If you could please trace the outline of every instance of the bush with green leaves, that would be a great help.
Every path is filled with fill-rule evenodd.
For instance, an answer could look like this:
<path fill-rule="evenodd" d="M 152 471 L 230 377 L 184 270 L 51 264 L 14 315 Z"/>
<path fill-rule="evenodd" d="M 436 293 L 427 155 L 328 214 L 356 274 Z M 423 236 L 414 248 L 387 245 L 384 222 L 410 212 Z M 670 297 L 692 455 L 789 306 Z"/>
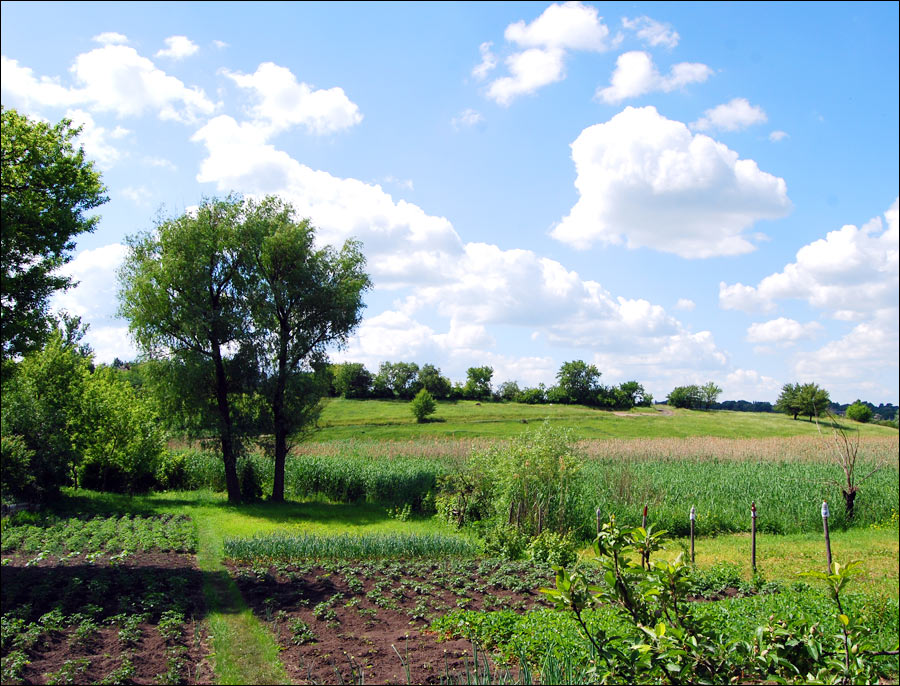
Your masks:
<path fill-rule="evenodd" d="M 426 422 L 428 417 L 436 412 L 436 403 L 432 395 L 428 390 L 423 388 L 416 395 L 410 403 L 410 409 L 412 413 L 416 418 L 417 422 L 422 423 Z"/>
<path fill-rule="evenodd" d="M 867 423 L 871 421 L 873 416 L 873 411 L 868 405 L 858 400 L 847 408 L 846 413 L 847 418 L 848 418 L 861 423 Z"/>
<path fill-rule="evenodd" d="M 804 615 L 781 618 L 770 616 L 765 626 L 758 627 L 752 635 L 734 639 L 728 632 L 728 623 L 713 615 L 703 613 L 702 604 L 686 602 L 691 586 L 692 567 L 684 562 L 682 553 L 673 561 L 657 560 L 650 564 L 638 563 L 635 541 L 641 538 L 640 531 L 619 528 L 613 517 L 600 529 L 593 548 L 606 583 L 593 586 L 582 571 L 557 567 L 555 589 L 541 589 L 556 605 L 576 620 L 584 645 L 581 652 L 592 654 L 593 672 L 599 682 L 650 683 L 729 683 L 733 682 L 874 683 L 890 674 L 890 667 L 877 659 L 884 652 L 869 636 L 870 632 L 847 614 L 843 590 L 859 565 L 855 562 L 844 567 L 835 563 L 833 573 L 810 572 L 806 575 L 826 581 L 840 632 L 827 631 Z M 624 627 L 589 626 L 589 609 L 610 608 Z"/>
<path fill-rule="evenodd" d="M 10 379 L 3 381 L 2 432 L 3 437 L 20 436 L 24 446 L 14 442 L 4 447 L 4 462 L 7 450 L 16 460 L 9 471 L 3 470 L 3 492 L 24 499 L 46 500 L 58 493 L 60 487 L 71 483 L 80 455 L 77 430 L 81 420 L 83 390 L 89 375 L 89 361 L 78 346 L 66 340 L 62 331 L 55 330 L 42 349 L 29 354 L 18 364 Z M 26 458 L 29 477 L 23 481 L 18 480 L 16 471 L 25 468 Z"/>
<path fill-rule="evenodd" d="M 165 450 L 164 437 L 153 409 L 148 401 L 136 393 L 133 387 L 112 368 L 102 368 L 87 377 L 82 396 L 82 411 L 77 433 L 79 443 L 83 448 L 83 454 L 78 471 L 80 486 L 96 490 L 130 493 L 144 492 L 156 485 L 156 473 Z"/>
<path fill-rule="evenodd" d="M 536 562 L 549 564 L 553 566 L 570 566 L 577 561 L 577 552 L 575 540 L 571 533 L 561 534 L 551 531 L 545 530 L 532 539 L 526 548 L 529 559 Z"/>

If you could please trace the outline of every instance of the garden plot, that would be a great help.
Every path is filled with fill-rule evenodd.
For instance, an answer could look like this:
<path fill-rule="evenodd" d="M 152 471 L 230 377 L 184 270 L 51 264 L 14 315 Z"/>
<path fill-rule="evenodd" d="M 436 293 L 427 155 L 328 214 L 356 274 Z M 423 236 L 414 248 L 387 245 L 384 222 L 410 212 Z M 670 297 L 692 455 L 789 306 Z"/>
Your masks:
<path fill-rule="evenodd" d="M 213 674 L 205 662 L 206 650 L 200 622 L 204 614 L 203 577 L 189 553 L 195 546 L 192 523 L 186 517 L 45 520 L 30 524 L 4 521 L 2 575 L 2 683 L 210 683 Z"/>
<path fill-rule="evenodd" d="M 368 683 L 437 683 L 449 673 L 464 675 L 465 659 L 471 660 L 472 643 L 468 640 L 446 640 L 429 629 L 431 621 L 455 609 L 525 611 L 547 605 L 538 589 L 552 584 L 553 573 L 548 565 L 522 561 L 440 559 L 354 561 L 338 560 L 315 563 L 231 561 L 226 564 L 248 603 L 260 619 L 265 620 L 282 647 L 281 659 L 293 681 L 304 683 L 347 683 L 363 678 Z"/>

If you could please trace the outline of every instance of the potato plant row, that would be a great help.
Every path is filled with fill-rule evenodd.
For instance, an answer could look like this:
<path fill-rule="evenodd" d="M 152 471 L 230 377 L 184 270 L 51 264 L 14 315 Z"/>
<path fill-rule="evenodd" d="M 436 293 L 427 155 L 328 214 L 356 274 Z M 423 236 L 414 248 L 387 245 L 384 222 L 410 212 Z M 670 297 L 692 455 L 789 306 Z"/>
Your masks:
<path fill-rule="evenodd" d="M 120 517 L 97 517 L 89 519 L 71 518 L 61 519 L 49 518 L 44 521 L 29 523 L 31 518 L 15 516 L 3 524 L 2 553 L 43 554 L 47 555 L 89 555 L 103 553 L 167 552 L 188 553 L 196 551 L 196 534 L 194 525 L 188 516 L 180 515 L 165 515 L 148 517 L 124 515 Z"/>

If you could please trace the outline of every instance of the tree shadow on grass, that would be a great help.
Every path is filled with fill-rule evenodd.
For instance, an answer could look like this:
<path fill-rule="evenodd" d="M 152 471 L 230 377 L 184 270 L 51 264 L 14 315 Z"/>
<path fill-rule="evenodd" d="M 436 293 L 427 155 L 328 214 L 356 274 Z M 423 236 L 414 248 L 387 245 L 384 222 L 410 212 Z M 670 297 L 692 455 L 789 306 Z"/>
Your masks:
<path fill-rule="evenodd" d="M 254 501 L 236 505 L 228 502 L 223 495 L 207 491 L 162 493 L 145 496 L 133 496 L 67 489 L 56 500 L 45 505 L 43 512 L 57 516 L 85 519 L 95 516 L 154 516 L 175 511 L 190 515 L 192 510 L 202 510 L 238 514 L 282 524 L 313 522 L 328 524 L 345 524 L 355 526 L 374 525 L 390 520 L 384 505 L 363 502 L 351 503 L 336 503 L 321 499 L 288 500 L 282 503 L 263 501 Z"/>

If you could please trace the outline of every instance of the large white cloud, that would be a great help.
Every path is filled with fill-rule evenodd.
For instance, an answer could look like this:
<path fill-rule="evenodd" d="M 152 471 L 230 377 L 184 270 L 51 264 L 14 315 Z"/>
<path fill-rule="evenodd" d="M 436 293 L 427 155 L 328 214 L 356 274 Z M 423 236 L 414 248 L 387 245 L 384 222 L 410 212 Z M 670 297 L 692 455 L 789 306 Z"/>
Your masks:
<path fill-rule="evenodd" d="M 618 42 L 614 39 L 610 41 L 608 28 L 602 21 L 596 8 L 577 2 L 569 2 L 562 4 L 552 4 L 539 17 L 529 24 L 522 20 L 509 25 L 505 32 L 505 39 L 523 49 L 510 55 L 504 60 L 510 74 L 496 79 L 488 86 L 487 96 L 505 107 L 521 95 L 530 94 L 547 85 L 562 80 L 565 76 L 565 59 L 568 51 L 584 51 L 601 52 L 609 49 Z M 496 64 L 496 58 L 490 50 L 490 43 L 483 43 L 480 48 L 483 61 L 473 69 L 473 75 L 483 79 Z"/>
<path fill-rule="evenodd" d="M 78 55 L 71 69 L 76 85 L 66 87 L 57 79 L 44 76 L 37 78 L 32 69 L 19 65 L 18 61 L 2 56 L 2 88 L 5 95 L 27 107 L 66 107 L 83 106 L 92 112 L 112 112 L 121 117 L 142 115 L 147 110 L 155 112 L 161 119 L 191 122 L 213 113 L 216 106 L 200 88 L 187 86 L 177 78 L 165 73 L 131 47 L 119 44 L 108 44 L 102 47 Z"/>
<path fill-rule="evenodd" d="M 597 242 L 626 245 L 630 248 L 648 247 L 690 258 L 743 254 L 755 248 L 744 232 L 759 220 L 784 216 L 791 208 L 784 180 L 762 171 L 753 160 L 740 159 L 737 153 L 704 134 L 692 134 L 685 124 L 662 117 L 654 107 L 627 108 L 607 122 L 586 128 L 571 145 L 577 175 L 575 184 L 581 198 L 552 231 L 552 236 L 581 250 Z"/>
<path fill-rule="evenodd" d="M 900 237 L 898 230 L 898 199 L 884 214 L 885 222 L 878 216 L 861 227 L 846 225 L 838 230 L 828 232 L 825 237 L 802 247 L 796 254 L 796 261 L 785 266 L 784 270 L 765 277 L 756 287 L 739 284 L 720 283 L 720 307 L 750 311 L 756 309 L 774 309 L 776 300 L 791 299 L 801 300 L 837 319 L 849 320 L 860 319 L 875 311 L 897 306 L 900 283 L 898 279 L 898 244 Z"/>
<path fill-rule="evenodd" d="M 857 397 L 863 397 L 872 402 L 896 401 L 898 386 L 898 352 L 900 348 L 900 337 L 898 333 L 898 312 L 896 308 L 879 311 L 869 321 L 858 324 L 847 335 L 832 341 L 815 351 L 799 354 L 794 358 L 793 371 L 797 379 L 812 379 L 829 390 L 832 398 L 840 402 L 850 402 Z"/>
<path fill-rule="evenodd" d="M 614 104 L 649 93 L 658 91 L 669 92 L 682 88 L 686 85 L 705 81 L 713 72 L 707 65 L 699 63 L 679 63 L 672 66 L 668 75 L 662 75 L 657 69 L 649 53 L 638 51 L 625 52 L 618 57 L 616 67 L 611 78 L 610 86 L 597 90 L 596 97 L 607 104 Z"/>
<path fill-rule="evenodd" d="M 529 336 L 536 332 L 552 345 L 565 348 L 580 347 L 634 359 L 640 365 L 663 369 L 673 359 L 685 370 L 692 360 L 705 360 L 720 367 L 726 360 L 708 332 L 691 333 L 661 307 L 645 300 L 614 296 L 598 283 L 585 280 L 558 262 L 525 250 L 506 250 L 484 243 L 464 243 L 446 218 L 429 215 L 416 205 L 393 198 L 379 186 L 310 169 L 268 142 L 269 130 L 222 115 L 213 119 L 193 137 L 208 149 L 197 180 L 214 184 L 222 191 L 240 187 L 248 194 L 277 193 L 288 199 L 318 227 L 318 240 L 335 245 L 352 236 L 362 240 L 377 292 L 398 291 L 398 300 L 391 309 L 368 316 L 342 357 L 377 365 L 377 361 L 406 359 L 420 362 L 448 358 L 458 370 L 491 359 L 511 370 L 521 363 L 531 370 L 529 379 L 548 366 L 542 357 L 527 363 L 497 354 L 492 329 L 512 326 Z M 423 324 L 420 318 L 444 324 Z"/>
<path fill-rule="evenodd" d="M 258 103 L 250 110 L 255 119 L 277 132 L 298 124 L 315 134 L 327 134 L 351 127 L 363 121 L 358 106 L 349 99 L 342 88 L 316 89 L 305 83 L 299 82 L 290 70 L 270 62 L 259 64 L 255 74 L 248 75 L 225 70 L 224 73 L 240 87 L 252 91 Z"/>

